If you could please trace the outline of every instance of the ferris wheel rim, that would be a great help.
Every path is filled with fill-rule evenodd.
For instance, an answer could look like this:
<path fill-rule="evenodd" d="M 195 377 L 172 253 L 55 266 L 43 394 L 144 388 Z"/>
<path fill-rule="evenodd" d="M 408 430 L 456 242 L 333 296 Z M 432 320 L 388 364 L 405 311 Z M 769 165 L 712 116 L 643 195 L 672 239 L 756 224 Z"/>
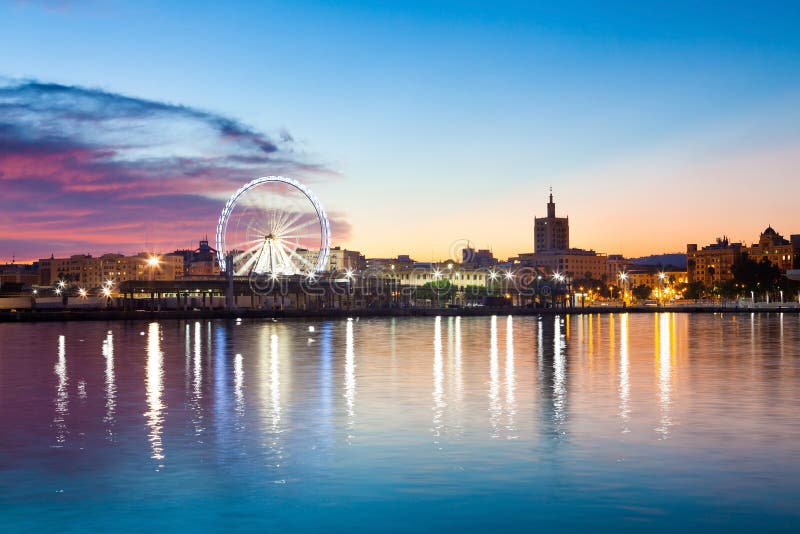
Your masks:
<path fill-rule="evenodd" d="M 307 186 L 292 178 L 276 175 L 257 177 L 242 186 L 230 197 L 220 215 L 217 226 L 216 235 L 216 245 L 219 267 L 224 271 L 226 267 L 225 262 L 226 251 L 225 236 L 230 216 L 242 196 L 250 190 L 266 183 L 284 183 L 298 190 L 307 198 L 314 208 L 320 223 L 321 231 L 321 246 L 314 272 L 321 272 L 327 264 L 330 251 L 330 225 L 327 215 L 318 198 Z"/>

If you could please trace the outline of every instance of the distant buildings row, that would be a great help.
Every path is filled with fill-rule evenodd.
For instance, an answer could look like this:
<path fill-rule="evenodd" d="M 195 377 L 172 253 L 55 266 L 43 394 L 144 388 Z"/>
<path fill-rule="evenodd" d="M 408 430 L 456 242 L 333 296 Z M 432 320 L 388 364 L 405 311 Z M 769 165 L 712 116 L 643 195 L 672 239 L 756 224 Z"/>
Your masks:
<path fill-rule="evenodd" d="M 682 266 L 637 266 L 621 255 L 608 255 L 570 246 L 568 217 L 557 217 L 552 192 L 547 205 L 547 217 L 534 217 L 534 252 L 522 253 L 503 262 L 495 258 L 490 250 L 468 247 L 462 250 L 460 261 L 417 262 L 408 255 L 400 255 L 395 258 L 366 258 L 361 252 L 335 247 L 331 249 L 325 271 L 331 272 L 358 272 L 371 269 L 389 271 L 405 285 L 422 285 L 437 280 L 447 280 L 458 286 L 485 285 L 491 273 L 507 273 L 523 268 L 531 268 L 546 274 L 562 274 L 576 281 L 596 281 L 606 285 L 619 285 L 619 275 L 626 272 L 626 285 L 633 287 L 644 285 L 655 288 L 667 278 L 672 285 L 687 282 L 699 282 L 708 287 L 733 279 L 731 268 L 747 256 L 759 260 L 764 257 L 784 271 L 800 267 L 800 234 L 786 239 L 769 226 L 761 235 L 758 242 L 748 247 L 742 243 L 730 243 L 727 238 L 718 239 L 716 243 L 700 248 L 695 244 L 687 244 L 687 269 L 682 271 Z M 97 257 L 89 255 L 74 255 L 67 258 L 45 258 L 32 265 L 11 264 L 0 267 L 0 285 L 11 283 L 17 284 L 50 286 L 61 280 L 74 282 L 86 288 L 100 288 L 108 281 L 143 280 L 171 280 L 220 275 L 217 251 L 203 238 L 196 249 L 178 250 L 155 257 L 145 252 L 130 256 L 107 254 Z M 295 252 L 310 264 L 316 264 L 319 251 L 299 249 Z"/>
<path fill-rule="evenodd" d="M 800 235 L 794 234 L 787 240 L 769 225 L 761 234 L 758 242 L 748 246 L 740 242 L 732 243 L 725 237 L 717 239 L 717 242 L 701 248 L 696 244 L 687 244 L 687 262 L 688 278 L 690 282 L 700 282 L 708 288 L 733 279 L 733 268 L 746 257 L 759 262 L 765 259 L 780 269 L 784 273 L 789 270 L 800 268 Z"/>

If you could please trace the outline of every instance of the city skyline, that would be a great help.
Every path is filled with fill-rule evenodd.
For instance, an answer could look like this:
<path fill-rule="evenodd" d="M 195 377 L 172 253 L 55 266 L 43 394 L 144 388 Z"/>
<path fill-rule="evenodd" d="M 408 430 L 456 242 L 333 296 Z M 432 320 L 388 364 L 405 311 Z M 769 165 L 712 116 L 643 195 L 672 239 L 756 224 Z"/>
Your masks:
<path fill-rule="evenodd" d="M 333 243 L 378 258 L 408 253 L 422 261 L 446 257 L 450 243 L 464 238 L 502 258 L 533 251 L 533 217 L 544 217 L 547 192 L 552 185 L 561 215 L 570 217 L 573 246 L 632 257 L 685 250 L 686 243 L 710 243 L 725 234 L 733 241 L 751 242 L 767 224 L 787 235 L 795 231 L 793 216 L 800 183 L 795 177 L 800 157 L 798 40 L 790 25 L 796 7 L 783 5 L 707 7 L 677 6 L 667 14 L 648 7 L 616 6 L 612 9 L 466 4 L 439 12 L 431 6 L 408 4 L 402 9 L 351 4 L 240 6 L 226 12 L 207 4 L 140 5 L 13 2 L 0 5 L 0 17 L 9 22 L 0 43 L 14 53 L 0 65 L 0 214 L 0 262 L 82 253 L 168 251 L 189 246 L 212 231 L 226 198 L 240 185 L 258 175 L 285 174 L 311 185 L 331 217 Z"/>

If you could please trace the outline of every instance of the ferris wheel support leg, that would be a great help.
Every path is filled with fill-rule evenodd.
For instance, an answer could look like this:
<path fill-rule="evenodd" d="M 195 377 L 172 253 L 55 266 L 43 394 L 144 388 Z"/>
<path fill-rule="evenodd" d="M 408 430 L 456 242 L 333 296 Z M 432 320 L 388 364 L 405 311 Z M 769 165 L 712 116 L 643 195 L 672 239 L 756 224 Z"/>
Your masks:
<path fill-rule="evenodd" d="M 226 309 L 230 311 L 230 310 L 234 309 L 235 306 L 233 294 L 233 254 L 229 253 L 230 254 L 226 254 L 225 259 L 227 283 L 226 290 Z"/>

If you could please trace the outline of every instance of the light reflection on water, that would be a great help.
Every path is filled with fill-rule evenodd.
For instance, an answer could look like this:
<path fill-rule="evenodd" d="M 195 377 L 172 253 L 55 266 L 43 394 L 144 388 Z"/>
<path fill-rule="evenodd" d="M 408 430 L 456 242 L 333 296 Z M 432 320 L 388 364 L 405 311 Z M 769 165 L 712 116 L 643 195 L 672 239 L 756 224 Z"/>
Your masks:
<path fill-rule="evenodd" d="M 147 363 L 145 385 L 148 411 L 144 414 L 147 419 L 147 424 L 150 429 L 149 438 L 152 450 L 152 458 L 158 460 L 164 460 L 164 454 L 161 434 L 164 420 L 162 413 L 165 407 L 162 401 L 163 389 L 163 356 L 161 349 L 159 323 L 154 322 L 148 326 L 147 343 Z"/>
<path fill-rule="evenodd" d="M 516 527 L 524 523 L 615 526 L 629 522 L 667 529 L 676 520 L 716 526 L 780 528 L 800 520 L 795 504 L 800 496 L 800 353 L 800 318 L 796 315 L 692 315 L 662 314 L 542 317 L 464 317 L 330 321 L 224 321 L 0 325 L 0 423 L 5 431 L 0 434 L 0 494 L 12 505 L 0 510 L 2 523 L 23 528 L 37 523 L 29 508 L 48 511 L 38 520 L 54 522 L 70 517 L 85 529 L 122 516 L 122 526 L 145 513 L 165 527 L 173 517 L 201 518 L 209 528 L 224 528 L 233 513 L 247 528 L 336 526 L 337 530 L 369 526 L 397 510 L 408 511 L 392 523 L 392 530 Z M 75 518 L 75 498 L 92 512 Z"/>

